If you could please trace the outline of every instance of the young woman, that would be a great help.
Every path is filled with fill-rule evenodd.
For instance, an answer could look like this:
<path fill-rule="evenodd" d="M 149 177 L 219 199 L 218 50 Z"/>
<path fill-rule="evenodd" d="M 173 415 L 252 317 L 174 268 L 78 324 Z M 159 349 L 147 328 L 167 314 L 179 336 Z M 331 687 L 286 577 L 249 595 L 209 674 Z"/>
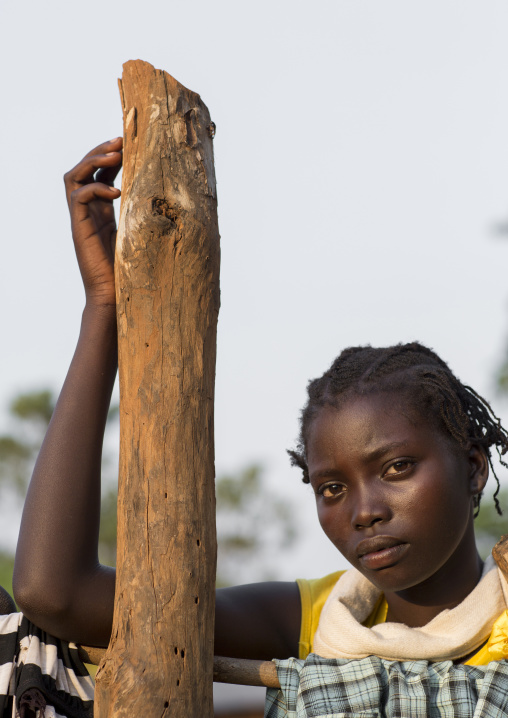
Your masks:
<path fill-rule="evenodd" d="M 298 450 L 289 453 L 315 491 L 319 519 L 326 535 L 355 569 L 317 581 L 259 583 L 220 590 L 217 595 L 215 653 L 219 655 L 265 659 L 304 657 L 312 650 L 327 658 L 344 659 L 374 655 L 389 660 L 450 661 L 480 665 L 503 656 L 492 652 L 491 634 L 507 607 L 507 588 L 495 566 L 482 563 L 475 546 L 473 520 L 488 476 L 492 446 L 502 455 L 508 448 L 508 436 L 485 401 L 456 378 L 445 363 L 432 351 L 416 343 L 381 349 L 362 347 L 345 350 L 322 377 L 309 384 L 309 401 L 303 412 Z M 34 472 L 24 510 L 14 578 L 15 598 L 30 619 L 55 635 L 86 644 L 106 646 L 111 630 L 114 593 L 114 570 L 100 565 L 97 556 L 100 492 L 100 466 L 103 432 L 117 365 L 113 259 L 116 230 L 112 202 L 120 193 L 111 186 L 121 163 L 121 138 L 97 146 L 65 178 L 76 252 L 87 296 L 77 348 Z"/>

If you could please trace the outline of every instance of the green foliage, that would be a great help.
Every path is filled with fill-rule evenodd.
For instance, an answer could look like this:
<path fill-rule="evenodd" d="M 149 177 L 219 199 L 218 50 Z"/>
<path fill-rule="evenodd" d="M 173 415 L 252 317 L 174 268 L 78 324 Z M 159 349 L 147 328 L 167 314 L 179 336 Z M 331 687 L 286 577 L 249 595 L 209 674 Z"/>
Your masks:
<path fill-rule="evenodd" d="M 54 410 L 55 396 L 49 389 L 19 394 L 13 399 L 9 406 L 11 433 L 0 436 L 0 481 L 4 487 L 15 491 L 21 499 L 25 495 L 36 458 Z M 101 506 L 101 525 L 99 541 L 100 558 L 105 564 L 114 565 L 116 557 L 116 490 L 106 489 Z M 106 431 L 111 430 L 112 425 L 118 418 L 118 405 L 113 405 L 109 411 Z M 103 474 L 107 474 L 111 462 L 106 450 L 103 465 Z M 0 571 L 2 566 L 0 554 Z M 3 582 L 4 587 L 9 587 Z"/>
<path fill-rule="evenodd" d="M 117 518 L 117 493 L 116 489 L 110 489 L 102 496 L 101 505 L 101 518 L 99 538 L 99 558 L 101 563 L 111 566 L 116 566 L 116 540 Z"/>
<path fill-rule="evenodd" d="M 498 390 L 501 395 L 505 395 L 508 394 L 508 360 L 504 361 L 498 369 L 496 375 L 496 385 Z"/>
<path fill-rule="evenodd" d="M 19 496 L 24 496 L 33 465 L 33 448 L 27 444 L 13 436 L 0 436 L 0 480 L 3 485 L 13 489 L 17 492 Z"/>
<path fill-rule="evenodd" d="M 227 475 L 218 479 L 216 483 L 216 491 L 217 509 L 225 511 L 232 510 L 236 510 L 244 505 L 246 501 L 253 498 L 259 493 L 261 482 L 261 471 L 259 466 L 253 465 L 242 472 L 237 476 L 231 476 Z"/>
<path fill-rule="evenodd" d="M 13 596 L 12 583 L 12 579 L 14 564 L 14 558 L 11 556 L 0 552 L 0 586 L 7 590 L 11 596 Z"/>
<path fill-rule="evenodd" d="M 15 489 L 19 494 L 23 495 L 26 491 L 28 475 L 31 469 L 32 459 L 32 448 L 18 439 L 12 436 L 0 436 L 0 480 Z"/>
<path fill-rule="evenodd" d="M 217 584 L 221 586 L 248 581 L 267 580 L 277 574 L 277 562 L 281 560 L 281 553 L 289 548 L 294 542 L 297 536 L 294 518 L 294 507 L 287 499 L 283 499 L 264 485 L 261 468 L 257 465 L 248 467 L 235 476 L 227 475 L 218 478 L 216 482 L 218 555 Z"/>
<path fill-rule="evenodd" d="M 36 456 L 54 409 L 54 400 L 51 391 L 46 390 L 20 394 L 14 398 L 9 407 L 12 429 L 11 433 L 0 436 L 0 481 L 6 486 L 13 489 L 21 496 L 25 494 Z"/>
<path fill-rule="evenodd" d="M 498 498 L 503 514 L 501 517 L 497 512 L 491 495 L 487 495 L 482 498 L 480 510 L 479 514 L 475 520 L 475 532 L 480 553 L 483 559 L 488 555 L 501 536 L 508 533 L 508 488 L 503 488 L 500 492 Z"/>
<path fill-rule="evenodd" d="M 218 478 L 216 485 L 218 537 L 218 585 L 237 583 L 243 580 L 260 580 L 271 577 L 275 567 L 270 567 L 270 557 L 278 556 L 295 541 L 294 507 L 267 488 L 263 482 L 261 468 L 255 465 L 246 468 L 237 475 L 229 475 Z M 35 461 L 55 406 L 55 397 L 49 389 L 17 395 L 10 404 L 11 432 L 0 437 L 0 480 L 6 488 L 14 489 L 20 497 L 25 494 Z M 116 515 L 117 493 L 109 476 L 116 471 L 116 464 L 107 448 L 108 444 L 106 439 L 102 469 L 104 486 L 101 507 L 101 522 L 99 540 L 99 557 L 102 563 L 114 566 L 116 561 Z M 114 422 L 118 419 L 118 405 L 109 410 L 106 432 L 110 431 Z M 12 576 L 12 566 L 6 564 L 6 581 L 1 584 L 9 589 Z M 0 553 L 0 583 L 2 568 L 2 557 Z"/>
<path fill-rule="evenodd" d="M 44 390 L 40 391 L 21 394 L 14 398 L 10 405 L 10 411 L 11 415 L 26 421 L 36 421 L 41 422 L 44 427 L 47 427 L 51 419 L 54 409 L 55 404 L 53 395 L 50 390 Z"/>

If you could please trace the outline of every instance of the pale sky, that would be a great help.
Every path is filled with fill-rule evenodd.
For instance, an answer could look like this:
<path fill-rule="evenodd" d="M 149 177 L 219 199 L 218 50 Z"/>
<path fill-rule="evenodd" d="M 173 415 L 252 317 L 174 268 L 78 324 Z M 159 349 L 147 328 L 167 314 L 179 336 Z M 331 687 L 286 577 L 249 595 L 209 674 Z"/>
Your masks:
<path fill-rule="evenodd" d="M 496 235 L 495 226 L 508 218 L 508 4 L 497 0 L 481 3 L 464 0 L 343 0 L 304 2 L 289 0 L 164 2 L 152 1 L 4 2 L 0 10 L 0 49 L 3 72 L 0 194 L 3 224 L 0 300 L 3 341 L 0 404 L 5 404 L 17 391 L 62 383 L 76 341 L 84 298 L 71 241 L 61 175 L 95 144 L 123 133 L 117 82 L 124 61 L 141 58 L 165 70 L 203 97 L 217 126 L 215 154 L 222 250 L 222 304 L 219 322 L 216 398 L 216 460 L 218 473 L 237 470 L 252 461 L 264 463 L 268 482 L 297 506 L 303 540 L 292 559 L 280 566 L 280 578 L 321 575 L 344 565 L 318 528 L 312 495 L 286 460 L 285 449 L 293 444 L 308 379 L 321 374 L 344 347 L 360 343 L 380 345 L 418 339 L 438 350 L 462 379 L 493 399 L 492 377 L 508 339 L 507 242 Z M 4 542 L 14 541 L 16 529 L 4 519 Z"/>

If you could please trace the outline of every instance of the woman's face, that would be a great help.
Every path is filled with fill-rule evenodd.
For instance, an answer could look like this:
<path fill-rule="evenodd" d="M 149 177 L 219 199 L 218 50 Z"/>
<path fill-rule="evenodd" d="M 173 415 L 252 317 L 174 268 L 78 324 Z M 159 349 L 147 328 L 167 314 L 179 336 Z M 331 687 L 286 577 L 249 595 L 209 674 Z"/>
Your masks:
<path fill-rule="evenodd" d="M 488 471 L 485 454 L 479 449 L 460 451 L 447 436 L 422 418 L 407 410 L 407 406 L 397 394 L 382 393 L 350 399 L 339 409 L 324 406 L 310 425 L 307 444 L 307 452 L 310 481 L 315 493 L 320 523 L 328 537 L 349 562 L 384 592 L 405 590 L 423 583 L 438 573 L 444 579 L 457 573 L 456 568 L 469 563 L 474 545 L 473 514 L 473 495 L 482 490 Z"/>

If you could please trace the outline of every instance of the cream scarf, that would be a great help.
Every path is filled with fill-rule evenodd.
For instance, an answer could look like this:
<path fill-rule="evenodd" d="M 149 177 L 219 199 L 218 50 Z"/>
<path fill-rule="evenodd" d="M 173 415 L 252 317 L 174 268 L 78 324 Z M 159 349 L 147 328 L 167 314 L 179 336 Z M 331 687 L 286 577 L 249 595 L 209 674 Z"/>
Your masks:
<path fill-rule="evenodd" d="M 342 575 L 332 590 L 323 608 L 313 643 L 313 652 L 325 658 L 343 658 L 358 659 L 373 655 L 390 660 L 413 660 L 424 659 L 432 662 L 462 658 L 479 648 L 489 636 L 494 623 L 508 606 L 508 584 L 491 556 L 485 562 L 481 580 L 473 591 L 456 608 L 444 610 L 425 626 L 414 628 L 395 623 L 383 623 L 368 629 L 361 624 L 371 613 L 381 594 L 357 569 L 350 569 Z"/>

